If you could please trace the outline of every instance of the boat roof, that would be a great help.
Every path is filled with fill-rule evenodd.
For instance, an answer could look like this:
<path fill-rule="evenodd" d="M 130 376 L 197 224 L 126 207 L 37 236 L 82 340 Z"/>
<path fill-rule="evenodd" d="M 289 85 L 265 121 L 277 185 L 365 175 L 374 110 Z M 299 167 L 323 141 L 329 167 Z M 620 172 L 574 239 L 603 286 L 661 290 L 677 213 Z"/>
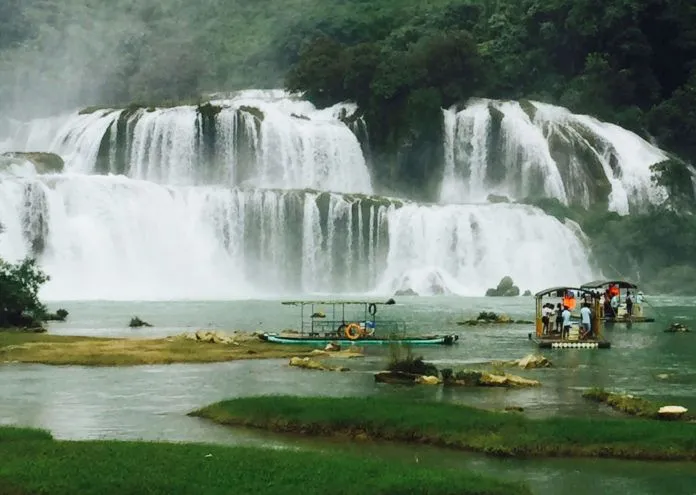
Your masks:
<path fill-rule="evenodd" d="M 379 305 L 389 305 L 394 304 L 393 300 L 385 302 L 369 301 L 354 301 L 332 300 L 311 300 L 309 301 L 282 301 L 281 304 L 286 305 L 294 305 L 298 306 L 307 305 L 366 305 L 372 304 Z"/>
<path fill-rule="evenodd" d="M 545 289 L 536 293 L 534 297 L 539 298 L 554 293 L 558 291 L 576 291 L 584 293 L 585 292 L 589 292 L 589 288 L 568 287 L 564 286 L 554 287 Z"/>
<path fill-rule="evenodd" d="M 636 289 L 639 287 L 637 285 L 629 281 L 625 280 L 594 280 L 596 281 L 589 282 L 582 285 L 583 288 L 590 288 L 595 289 L 612 285 L 616 285 L 620 288 L 629 288 Z"/>

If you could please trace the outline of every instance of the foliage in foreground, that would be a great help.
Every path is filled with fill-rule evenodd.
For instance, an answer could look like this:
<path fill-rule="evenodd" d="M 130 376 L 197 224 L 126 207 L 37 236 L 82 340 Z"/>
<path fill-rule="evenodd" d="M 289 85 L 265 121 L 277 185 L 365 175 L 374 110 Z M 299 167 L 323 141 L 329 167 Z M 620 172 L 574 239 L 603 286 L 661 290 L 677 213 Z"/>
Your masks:
<path fill-rule="evenodd" d="M 11 327 L 40 327 L 42 321 L 47 315 L 46 307 L 39 301 L 38 294 L 40 286 L 50 279 L 38 266 L 34 259 L 27 258 L 18 263 L 12 264 L 0 259 L 0 328 Z"/>
<path fill-rule="evenodd" d="M 492 412 L 459 405 L 381 397 L 359 398 L 309 398 L 286 396 L 263 396 L 236 399 L 220 402 L 191 413 L 224 424 L 249 426 L 278 431 L 299 432 L 311 435 L 364 435 L 377 439 L 424 443 L 480 452 L 502 456 L 595 456 L 633 459 L 696 460 L 696 428 L 690 423 L 668 423 L 635 419 L 627 420 L 572 418 L 554 418 L 534 421 L 516 413 Z"/>
<path fill-rule="evenodd" d="M 221 494 L 235 493 L 276 494 L 319 493 L 346 494 L 392 494 L 396 493 L 461 494 L 525 494 L 530 493 L 523 485 L 503 482 L 460 471 L 425 468 L 412 464 L 392 462 L 344 454 L 333 456 L 320 453 L 190 444 L 102 441 L 80 442 L 52 441 L 45 433 L 34 430 L 0 427 L 0 493 L 27 494 L 49 493 L 53 495 L 129 493 L 167 494 L 190 493 Z"/>

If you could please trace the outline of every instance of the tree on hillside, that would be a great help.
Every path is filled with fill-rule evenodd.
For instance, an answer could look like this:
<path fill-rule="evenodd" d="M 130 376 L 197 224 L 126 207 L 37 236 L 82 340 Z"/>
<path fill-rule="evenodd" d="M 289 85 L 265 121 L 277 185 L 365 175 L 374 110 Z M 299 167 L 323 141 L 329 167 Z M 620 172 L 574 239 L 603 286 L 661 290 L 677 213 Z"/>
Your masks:
<path fill-rule="evenodd" d="M 39 327 L 47 312 L 46 307 L 39 301 L 38 292 L 42 284 L 48 281 L 49 277 L 38 267 L 35 259 L 27 258 L 20 262 L 13 264 L 0 259 L 0 328 L 15 327 Z"/>

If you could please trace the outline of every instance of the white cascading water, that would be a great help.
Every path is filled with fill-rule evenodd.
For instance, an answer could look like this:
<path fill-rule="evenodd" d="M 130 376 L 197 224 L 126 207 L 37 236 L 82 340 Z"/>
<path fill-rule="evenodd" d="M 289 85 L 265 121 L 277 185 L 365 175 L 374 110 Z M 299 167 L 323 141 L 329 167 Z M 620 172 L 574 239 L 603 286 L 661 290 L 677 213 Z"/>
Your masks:
<path fill-rule="evenodd" d="M 521 290 L 538 290 L 548 286 L 584 283 L 591 272 L 587 257 L 587 250 L 580 238 L 567 226 L 534 207 L 503 204 L 487 205 L 405 206 L 392 212 L 389 218 L 389 238 L 390 246 L 382 289 L 386 291 L 404 290 L 410 288 L 421 294 L 449 292 L 470 296 L 481 296 L 486 287 L 495 287 L 504 276 L 511 276 Z"/>
<path fill-rule="evenodd" d="M 441 203 L 485 201 L 490 194 L 503 195 L 515 201 L 530 197 L 553 197 L 565 204 L 574 203 L 587 207 L 600 199 L 595 191 L 599 176 L 609 185 L 608 206 L 611 211 L 627 215 L 631 207 L 662 201 L 666 191 L 652 184 L 650 166 L 668 158 L 664 153 L 634 133 L 585 115 L 576 115 L 561 107 L 535 102 L 498 101 L 474 98 L 464 109 L 451 108 L 444 111 L 445 131 L 445 171 L 440 197 Z"/>
<path fill-rule="evenodd" d="M 154 109 L 137 109 L 126 114 L 126 142 L 119 143 L 127 156 L 125 166 L 117 163 L 113 145 L 102 160 L 105 165 L 99 163 L 98 154 L 105 140 L 115 144 L 118 121 L 124 110 L 98 110 L 81 115 L 77 112 L 52 119 L 35 120 L 20 128 L 12 142 L 13 151 L 50 151 L 65 157 L 66 171 L 89 174 L 102 171 L 168 185 L 195 185 L 224 183 L 230 186 L 241 186 L 292 189 L 311 188 L 339 192 L 372 193 L 370 175 L 357 138 L 337 116 L 344 108 L 349 115 L 356 107 L 349 105 L 337 105 L 329 109 L 318 110 L 310 103 L 293 98 L 281 91 L 243 91 L 231 98 L 212 101 L 222 109 L 215 117 L 215 156 L 222 161 L 218 166 L 226 172 L 208 175 L 205 167 L 200 167 L 201 123 L 195 106 Z M 242 147 L 251 150 L 251 155 L 245 155 L 244 172 L 239 173 L 238 150 L 240 140 L 245 141 Z"/>
<path fill-rule="evenodd" d="M 367 167 L 356 137 L 338 117 L 356 110 L 352 104 L 319 110 L 282 92 L 248 91 L 218 97 L 222 110 L 214 115 L 214 146 L 207 148 L 195 107 L 148 110 L 104 110 L 30 122 L 5 143 L 5 150 L 53 151 L 61 154 L 67 163 L 63 174 L 37 175 L 30 164 L 0 165 L 0 257 L 14 261 L 34 253 L 52 279 L 41 291 L 47 300 L 105 299 L 122 300 L 221 299 L 316 293 L 384 293 L 410 288 L 423 295 L 442 293 L 482 295 L 508 274 L 521 289 L 537 290 L 553 284 L 578 283 L 593 277 L 579 232 L 534 208 L 520 205 L 425 205 L 359 194 L 373 191 Z M 445 112 L 452 159 L 448 161 L 451 199 L 456 202 L 486 193 L 484 167 L 472 172 L 470 180 L 459 173 L 460 147 L 484 164 L 487 151 L 483 143 L 487 122 L 476 114 L 469 125 L 461 115 Z M 544 188 L 560 195 L 564 185 L 549 172 Z M 524 152 L 532 158 L 542 145 L 541 137 Z M 474 133 L 482 142 L 466 149 L 467 133 Z M 522 138 L 509 139 L 518 148 L 525 146 Z M 509 151 L 519 157 L 521 152 L 511 147 Z"/>

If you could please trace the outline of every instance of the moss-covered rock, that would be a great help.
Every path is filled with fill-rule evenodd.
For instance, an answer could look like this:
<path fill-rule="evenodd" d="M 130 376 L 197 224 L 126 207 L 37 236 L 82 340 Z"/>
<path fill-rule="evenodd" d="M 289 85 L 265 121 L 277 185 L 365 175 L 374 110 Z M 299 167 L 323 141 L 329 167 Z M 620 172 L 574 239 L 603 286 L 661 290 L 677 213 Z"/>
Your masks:
<path fill-rule="evenodd" d="M 249 106 L 243 105 L 239 107 L 239 111 L 245 112 L 252 115 L 253 116 L 261 122 L 264 120 L 265 116 L 262 110 L 258 109 L 260 108 Z"/>
<path fill-rule="evenodd" d="M 487 201 L 490 203 L 494 204 L 503 203 L 508 203 L 511 201 L 510 200 L 507 196 L 503 195 L 489 194 L 487 197 Z"/>
<path fill-rule="evenodd" d="M 514 283 L 511 277 L 505 276 L 503 278 L 495 289 L 491 288 L 486 291 L 486 296 L 493 297 L 512 297 L 520 295 L 520 289 Z"/>
<path fill-rule="evenodd" d="M 64 160 L 58 155 L 54 153 L 42 152 L 6 152 L 1 155 L 10 158 L 22 159 L 32 163 L 39 174 L 62 173 L 64 168 Z"/>
<path fill-rule="evenodd" d="M 614 409 L 629 415 L 652 419 L 670 419 L 693 420 L 694 418 L 683 413 L 679 415 L 666 415 L 661 411 L 664 407 L 663 405 L 649 401 L 645 399 L 628 394 L 622 394 L 610 392 L 604 389 L 598 389 L 594 388 L 583 393 L 584 398 L 597 402 L 603 403 Z"/>

